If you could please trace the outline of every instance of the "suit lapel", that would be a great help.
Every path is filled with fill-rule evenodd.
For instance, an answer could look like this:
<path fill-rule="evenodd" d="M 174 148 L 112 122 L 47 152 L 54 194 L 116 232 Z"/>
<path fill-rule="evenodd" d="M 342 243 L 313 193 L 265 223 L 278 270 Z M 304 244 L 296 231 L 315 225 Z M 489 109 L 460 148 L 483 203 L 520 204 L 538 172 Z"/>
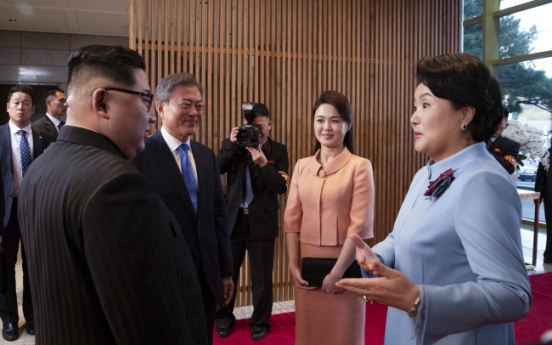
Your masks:
<path fill-rule="evenodd" d="M 58 134 L 57 129 L 53 127 L 56 127 L 47 115 L 44 115 L 45 119 L 45 121 L 47 129 L 50 133 L 57 134 Z"/>
<path fill-rule="evenodd" d="M 205 177 L 210 168 L 207 158 L 199 154 L 200 149 L 199 144 L 192 140 L 190 140 L 191 147 L 196 169 L 198 181 L 198 214 L 202 209 L 206 208 L 201 206 L 204 204 L 206 196 L 206 191 L 211 190 L 211 188 L 207 185 L 207 181 Z"/>
<path fill-rule="evenodd" d="M 3 165 L 7 166 L 11 174 L 13 174 L 12 158 L 11 145 L 9 127 L 8 123 L 0 128 L 0 147 L 2 159 L 4 160 Z"/>
<path fill-rule="evenodd" d="M 271 161 L 272 154 L 272 150 L 271 139 L 267 137 L 267 140 L 265 144 L 262 149 L 262 150 L 265 155 L 265 156 L 269 162 Z M 253 163 L 250 155 L 248 155 L 248 161 L 250 164 L 254 164 L 254 168 L 252 170 L 252 175 L 251 177 L 253 181 L 257 176 L 259 172 L 260 168 L 257 164 Z M 244 173 L 245 175 L 245 170 Z"/>
<path fill-rule="evenodd" d="M 31 131 L 33 140 L 33 160 L 37 158 L 44 150 L 44 142 L 42 136 L 33 129 L 31 127 Z"/>
<path fill-rule="evenodd" d="M 159 130 L 150 140 L 152 140 L 152 156 L 160 168 L 159 170 L 163 173 L 178 195 L 188 212 L 196 219 L 197 215 L 193 206 L 182 175 L 179 169 L 172 153 L 163 138 Z"/>

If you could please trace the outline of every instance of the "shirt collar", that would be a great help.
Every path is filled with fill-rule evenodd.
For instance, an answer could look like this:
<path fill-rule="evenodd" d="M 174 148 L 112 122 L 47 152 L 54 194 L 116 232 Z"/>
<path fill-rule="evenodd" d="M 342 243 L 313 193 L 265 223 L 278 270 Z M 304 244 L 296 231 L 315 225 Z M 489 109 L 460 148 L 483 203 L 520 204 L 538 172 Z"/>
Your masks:
<path fill-rule="evenodd" d="M 320 170 L 323 170 L 325 175 L 330 175 L 335 173 L 341 169 L 350 159 L 352 155 L 348 149 L 344 147 L 343 151 L 331 161 L 323 165 L 318 162 L 318 158 L 320 154 L 320 150 L 317 151 L 314 156 L 314 159 L 311 160 L 309 164 L 309 168 L 313 174 L 318 176 Z"/>
<path fill-rule="evenodd" d="M 170 150 L 172 152 L 176 151 L 178 148 L 182 143 L 186 143 L 190 148 L 190 152 L 191 152 L 190 137 L 188 137 L 187 141 L 183 142 L 182 142 L 170 134 L 162 127 L 160 131 L 162 136 Z"/>
<path fill-rule="evenodd" d="M 15 135 L 19 130 L 23 129 L 27 134 L 31 133 L 31 125 L 30 123 L 26 126 L 24 128 L 20 128 L 16 125 L 10 120 L 8 123 L 9 123 L 9 126 L 11 133 Z"/>
<path fill-rule="evenodd" d="M 430 159 L 427 165 L 428 176 L 428 180 L 430 180 L 437 177 L 446 170 L 451 169 L 455 170 L 459 168 L 466 163 L 469 159 L 473 159 L 475 157 L 480 157 L 488 154 L 485 142 L 477 142 L 452 155 L 436 163 L 433 159 Z"/>
<path fill-rule="evenodd" d="M 56 118 L 47 113 L 46 114 L 46 115 L 55 126 L 58 127 L 58 126 L 61 122 L 61 120 L 59 120 Z"/>

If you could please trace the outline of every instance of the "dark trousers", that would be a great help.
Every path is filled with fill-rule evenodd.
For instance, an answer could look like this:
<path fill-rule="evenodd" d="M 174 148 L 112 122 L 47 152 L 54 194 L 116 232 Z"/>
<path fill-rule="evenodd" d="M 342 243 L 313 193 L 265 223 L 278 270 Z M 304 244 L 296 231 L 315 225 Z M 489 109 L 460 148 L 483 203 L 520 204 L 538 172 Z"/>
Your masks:
<path fill-rule="evenodd" d="M 10 216 L 1 245 L 5 253 L 7 272 L 7 289 L 5 294 L 0 296 L 0 314 L 3 324 L 10 323 L 18 323 L 19 319 L 17 298 L 15 276 L 15 267 L 17 260 L 17 256 L 20 242 L 21 242 L 21 250 L 23 277 L 23 296 L 22 307 L 24 316 L 27 322 L 33 321 L 33 311 L 31 293 L 27 268 L 25 252 L 22 242 L 20 241 L 21 237 L 17 215 L 17 198 L 13 198 Z"/>
<path fill-rule="evenodd" d="M 274 239 L 266 240 L 253 240 L 249 239 L 250 230 L 248 216 L 239 211 L 231 236 L 231 242 L 233 261 L 233 270 L 234 274 L 233 279 L 234 284 L 237 290 L 240 269 L 245 257 L 246 249 L 249 256 L 251 268 L 252 288 L 253 306 L 254 310 L 249 323 L 251 327 L 255 326 L 267 328 L 270 328 L 270 318 L 272 311 L 272 304 L 273 300 L 272 291 L 272 282 L 274 247 Z M 219 325 L 227 325 L 235 321 L 235 317 L 233 311 L 235 303 L 236 293 L 235 293 L 228 306 L 219 310 L 216 315 L 215 322 Z"/>
<path fill-rule="evenodd" d="M 546 198 L 544 200 L 544 207 L 547 232 L 546 245 L 543 255 L 547 260 L 552 260 L 552 199 Z"/>
<path fill-rule="evenodd" d="M 194 257 L 194 262 L 202 294 L 204 308 L 206 319 L 208 338 L 208 344 L 212 344 L 214 323 L 216 310 L 217 306 L 217 302 L 212 292 L 204 273 L 204 268 L 202 262 L 198 257 Z"/>

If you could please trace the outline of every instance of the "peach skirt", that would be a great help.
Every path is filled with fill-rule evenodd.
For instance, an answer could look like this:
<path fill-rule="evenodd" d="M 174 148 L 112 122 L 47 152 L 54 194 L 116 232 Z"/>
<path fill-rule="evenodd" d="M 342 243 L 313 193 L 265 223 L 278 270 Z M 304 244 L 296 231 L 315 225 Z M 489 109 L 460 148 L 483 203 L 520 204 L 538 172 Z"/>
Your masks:
<path fill-rule="evenodd" d="M 361 298 L 349 292 L 345 292 L 337 294 L 327 294 L 322 292 L 321 288 L 313 290 L 307 290 L 295 288 L 296 332 L 296 345 L 330 345 L 345 344 L 349 345 L 364 344 L 364 335 L 366 302 Z M 301 257 L 320 257 L 337 258 L 342 247 L 321 247 L 300 243 Z"/>

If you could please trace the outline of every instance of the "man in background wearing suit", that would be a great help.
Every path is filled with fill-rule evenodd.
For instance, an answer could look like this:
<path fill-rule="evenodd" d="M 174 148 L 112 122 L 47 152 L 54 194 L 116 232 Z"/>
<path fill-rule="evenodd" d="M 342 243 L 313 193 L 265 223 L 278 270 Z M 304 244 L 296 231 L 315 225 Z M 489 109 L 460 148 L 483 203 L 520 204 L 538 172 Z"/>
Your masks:
<path fill-rule="evenodd" d="M 487 145 L 487 149 L 506 170 L 509 174 L 513 174 L 516 170 L 518 156 L 520 148 L 520 143 L 504 137 L 500 134 L 508 127 L 508 111 L 503 108 L 503 119 L 499 124 L 496 132 L 495 132 Z"/>
<path fill-rule="evenodd" d="M 30 120 L 35 110 L 35 100 L 32 88 L 27 85 L 16 85 L 11 88 L 8 95 L 7 111 L 10 119 L 8 123 L 0 127 L 0 166 L 2 171 L 4 208 L 3 225 L 0 229 L 0 241 L 5 253 L 7 272 L 7 288 L 6 293 L 0 296 L 0 314 L 3 324 L 2 337 L 8 341 L 15 341 L 19 336 L 18 323 L 19 319 L 15 277 L 15 268 L 21 235 L 17 214 L 21 183 L 30 165 L 48 146 L 54 139 L 51 135 L 39 132 L 32 128 Z M 25 247 L 21 245 L 21 250 L 23 277 L 23 298 L 22 307 L 26 323 L 26 331 L 31 335 L 35 333 L 33 309 L 26 256 Z M 27 213 L 23 213 L 21 217 L 26 217 Z"/>
<path fill-rule="evenodd" d="M 269 132 L 272 126 L 268 109 L 264 104 L 258 103 L 253 108 L 254 122 L 259 132 L 259 147 L 241 147 L 236 144 L 239 127 L 233 127 L 229 139 L 225 139 L 217 156 L 221 174 L 227 173 L 227 205 L 228 223 L 232 230 L 231 238 L 234 269 L 234 283 L 237 287 L 240 269 L 247 250 L 250 259 L 251 269 L 253 305 L 254 309 L 250 322 L 252 340 L 260 340 L 266 336 L 270 328 L 270 318 L 272 310 L 272 283 L 274 248 L 274 242 L 278 234 L 278 194 L 286 193 L 288 184 L 288 154 L 285 146 L 269 138 Z M 217 335 L 222 338 L 227 337 L 235 321 L 234 311 L 235 295 L 227 307 L 219 310 L 216 317 Z M 246 196 L 248 180 L 249 177 L 253 199 L 248 201 Z M 250 172 L 246 178 L 246 168 Z"/>
<path fill-rule="evenodd" d="M 44 94 L 47 112 L 43 117 L 33 122 L 32 127 L 36 129 L 51 133 L 56 139 L 62 126 L 65 124 L 62 120 L 62 116 L 65 116 L 67 108 L 66 101 L 66 97 L 64 91 L 57 87 L 47 89 Z"/>
<path fill-rule="evenodd" d="M 552 264 L 552 178 L 549 176 L 550 172 L 550 167 L 547 171 L 541 163 L 539 163 L 537 171 L 534 189 L 535 191 L 540 192 L 540 196 L 538 200 L 539 206 L 542 201 L 544 201 L 544 212 L 546 223 L 546 231 L 547 235 L 546 240 L 545 250 L 543 254 L 543 260 L 544 264 Z M 547 149 L 552 157 L 552 148 Z"/>
<path fill-rule="evenodd" d="M 216 305 L 226 306 L 233 294 L 234 286 L 232 279 L 232 261 L 225 203 L 218 167 L 214 151 L 190 138 L 196 133 L 204 111 L 202 96 L 203 90 L 193 75 L 186 73 L 178 73 L 162 78 L 156 89 L 156 109 L 162 121 L 162 128 L 152 137 L 148 139 L 145 150 L 134 159 L 133 163 L 151 182 L 157 192 L 177 219 L 181 227 L 192 256 L 201 287 L 209 337 L 211 343 Z"/>
<path fill-rule="evenodd" d="M 32 292 L 35 303 L 36 327 L 36 343 L 44 345 L 73 344 L 88 345 L 133 344 L 207 344 L 207 338 L 199 286 L 190 254 L 178 224 L 146 178 L 127 162 L 143 149 L 155 117 L 150 110 L 152 99 L 143 58 L 133 50 L 121 47 L 94 45 L 81 48 L 71 54 L 68 63 L 68 107 L 67 122 L 57 139 L 39 160 L 32 165 L 22 185 L 19 215 L 23 240 L 27 251 Z"/>

